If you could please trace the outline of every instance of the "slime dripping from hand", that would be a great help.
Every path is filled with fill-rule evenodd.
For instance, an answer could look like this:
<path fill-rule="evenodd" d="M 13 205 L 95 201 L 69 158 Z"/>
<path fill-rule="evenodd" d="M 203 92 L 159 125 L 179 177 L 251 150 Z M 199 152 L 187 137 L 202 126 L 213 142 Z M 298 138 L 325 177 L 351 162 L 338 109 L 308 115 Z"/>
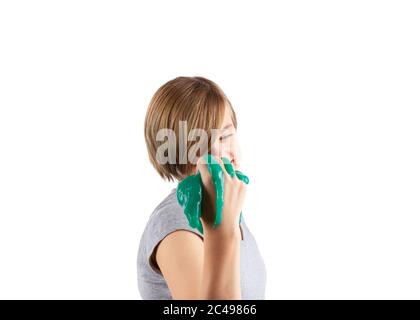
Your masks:
<path fill-rule="evenodd" d="M 177 187 L 177 199 L 184 211 L 184 213 L 191 227 L 197 229 L 203 235 L 203 227 L 200 219 L 201 213 L 202 193 L 203 195 L 201 176 L 199 171 L 196 175 L 191 175 L 180 181 Z M 207 154 L 205 157 L 208 170 L 211 176 L 213 184 L 215 188 L 215 207 L 216 209 L 215 220 L 213 224 L 213 228 L 216 228 L 222 221 L 223 200 L 224 186 L 224 176 L 223 171 L 220 165 L 213 155 Z M 239 171 L 234 169 L 228 158 L 222 157 L 221 159 L 228 174 L 232 177 L 235 175 L 239 179 L 246 184 L 250 183 L 248 177 Z M 242 217 L 242 213 L 241 211 L 239 222 L 241 224 Z"/>

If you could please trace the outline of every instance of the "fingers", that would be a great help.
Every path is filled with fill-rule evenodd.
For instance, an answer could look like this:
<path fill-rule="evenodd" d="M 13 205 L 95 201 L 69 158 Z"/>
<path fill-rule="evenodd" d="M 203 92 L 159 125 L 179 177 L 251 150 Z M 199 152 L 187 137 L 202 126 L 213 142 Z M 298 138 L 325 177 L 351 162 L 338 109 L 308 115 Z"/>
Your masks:
<path fill-rule="evenodd" d="M 236 174 L 237 178 L 246 184 L 250 183 L 249 182 L 249 178 L 241 172 L 237 170 L 236 169 Z"/>
<path fill-rule="evenodd" d="M 210 157 L 214 162 L 214 160 L 217 161 L 217 162 L 221 168 L 225 179 L 231 179 L 232 177 L 232 175 L 228 172 L 226 168 L 223 160 L 219 158 L 213 157 L 215 156 L 210 155 L 209 159 Z M 227 161 L 229 161 L 228 159 Z"/>
<path fill-rule="evenodd" d="M 223 173 L 225 179 L 236 179 L 235 171 L 232 164 L 226 157 L 218 158 L 210 154 L 206 154 L 198 159 L 197 164 L 197 168 L 201 175 L 203 181 L 211 181 L 212 177 L 210 173 L 209 166 L 219 165 Z"/>
<path fill-rule="evenodd" d="M 235 172 L 234 168 L 232 164 L 228 158 L 222 157 L 221 159 L 228 174 L 232 177 L 236 176 L 235 175 Z"/>

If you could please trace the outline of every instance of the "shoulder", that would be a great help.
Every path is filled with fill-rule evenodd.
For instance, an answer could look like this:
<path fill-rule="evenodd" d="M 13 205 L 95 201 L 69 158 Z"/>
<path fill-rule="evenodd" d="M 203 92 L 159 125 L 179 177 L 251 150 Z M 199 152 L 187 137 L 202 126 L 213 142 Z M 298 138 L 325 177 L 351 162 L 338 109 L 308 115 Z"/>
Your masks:
<path fill-rule="evenodd" d="M 190 231 L 201 235 L 199 231 L 190 227 L 190 226 L 182 208 L 177 201 L 176 189 L 175 187 L 155 209 L 149 218 L 148 227 L 152 233 L 156 236 L 160 237 L 165 235 L 178 229 L 182 229 Z"/>
<path fill-rule="evenodd" d="M 154 210 L 150 216 L 143 235 L 144 237 L 146 249 L 146 254 L 149 258 L 155 253 L 158 246 L 163 239 L 177 231 L 187 231 L 199 236 L 202 240 L 203 238 L 202 234 L 196 229 L 192 228 L 189 224 L 182 207 L 178 204 L 176 193 L 176 188 L 174 188 L 158 205 Z M 167 237 L 172 239 L 173 237 Z"/>

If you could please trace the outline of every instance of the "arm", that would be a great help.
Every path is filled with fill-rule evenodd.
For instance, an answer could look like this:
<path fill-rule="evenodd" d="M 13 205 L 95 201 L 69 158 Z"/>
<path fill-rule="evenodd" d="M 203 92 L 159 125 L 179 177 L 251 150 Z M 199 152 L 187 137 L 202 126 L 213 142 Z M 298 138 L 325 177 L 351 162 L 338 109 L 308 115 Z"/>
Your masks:
<path fill-rule="evenodd" d="M 173 299 L 199 299 L 199 295 L 201 286 L 203 270 L 203 241 L 198 235 L 186 230 L 177 230 L 164 238 L 157 247 L 156 256 L 156 261 L 167 283 Z"/>
<path fill-rule="evenodd" d="M 203 214 L 201 219 L 204 230 L 204 240 L 192 232 L 183 230 L 177 230 L 163 239 L 157 249 L 156 260 L 166 281 L 174 299 L 241 299 L 240 274 L 240 249 L 241 233 L 238 222 L 245 193 L 245 185 L 235 177 L 230 177 L 225 170 L 225 185 L 223 215 L 222 223 L 213 230 L 212 223 L 215 215 L 214 204 L 214 189 L 211 181 L 203 169 L 202 177 L 204 185 L 210 186 L 203 195 Z"/>
<path fill-rule="evenodd" d="M 177 230 L 163 239 L 157 248 L 156 255 L 156 261 L 169 287 L 173 299 L 241 299 L 240 282 L 240 234 L 229 237 L 221 238 L 214 234 L 208 233 L 204 241 L 197 235 L 189 231 L 183 230 Z"/>
<path fill-rule="evenodd" d="M 240 271 L 240 247 L 241 235 L 236 233 L 229 236 L 222 235 L 209 231 L 204 239 L 204 259 L 203 272 L 204 276 L 202 282 L 201 299 L 213 299 L 211 300 L 227 299 L 232 300 L 237 299 L 241 300 Z"/>

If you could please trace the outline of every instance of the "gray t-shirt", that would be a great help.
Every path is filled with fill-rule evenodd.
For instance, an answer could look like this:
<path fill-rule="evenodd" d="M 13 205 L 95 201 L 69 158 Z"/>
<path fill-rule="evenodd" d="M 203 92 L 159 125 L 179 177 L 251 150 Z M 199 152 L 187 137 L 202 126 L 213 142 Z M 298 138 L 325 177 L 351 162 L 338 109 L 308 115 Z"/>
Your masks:
<path fill-rule="evenodd" d="M 198 230 L 191 228 L 181 206 L 177 203 L 176 188 L 174 188 L 164 200 L 158 205 L 150 216 L 141 238 L 137 257 L 138 287 L 141 295 L 144 300 L 168 300 L 172 299 L 169 289 L 161 272 L 151 263 L 150 258 L 155 248 L 167 235 L 176 230 L 188 230 L 197 234 L 202 238 L 202 236 Z M 251 299 L 265 299 L 266 275 L 266 268 L 256 242 L 245 222 L 245 218 L 243 213 L 241 224 L 242 234 L 243 238 L 240 247 L 240 274 L 242 299 L 246 300 Z"/>

